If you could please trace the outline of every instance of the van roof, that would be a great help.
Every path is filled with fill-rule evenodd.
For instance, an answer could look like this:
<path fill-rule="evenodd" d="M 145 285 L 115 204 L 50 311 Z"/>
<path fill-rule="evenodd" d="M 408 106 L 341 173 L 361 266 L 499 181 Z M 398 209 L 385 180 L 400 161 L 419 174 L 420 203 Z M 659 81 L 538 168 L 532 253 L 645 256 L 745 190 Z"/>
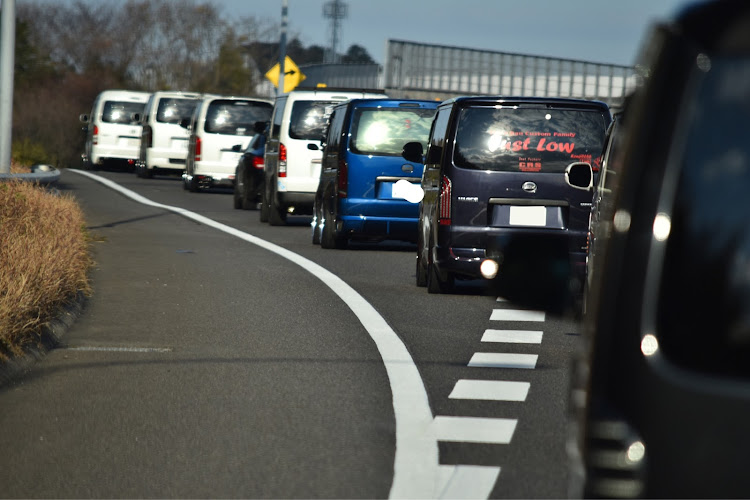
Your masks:
<path fill-rule="evenodd" d="M 446 100 L 441 104 L 469 104 L 490 105 L 507 104 L 505 105 L 520 104 L 548 104 L 554 106 L 562 106 L 593 107 L 610 109 L 608 105 L 601 101 L 590 100 L 578 98 L 563 98 L 541 97 L 515 96 L 461 96 Z"/>

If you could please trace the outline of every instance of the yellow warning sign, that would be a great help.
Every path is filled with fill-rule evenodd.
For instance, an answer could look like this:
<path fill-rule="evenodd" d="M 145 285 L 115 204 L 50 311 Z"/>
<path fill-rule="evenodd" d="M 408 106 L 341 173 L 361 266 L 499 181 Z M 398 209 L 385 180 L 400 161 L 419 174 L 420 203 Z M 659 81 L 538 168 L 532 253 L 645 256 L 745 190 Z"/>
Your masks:
<path fill-rule="evenodd" d="M 289 56 L 286 56 L 284 60 L 285 62 L 284 87 L 283 92 L 289 92 L 298 86 L 306 77 L 299 69 Z M 276 63 L 265 75 L 277 88 L 278 86 L 280 68 L 280 64 Z"/>

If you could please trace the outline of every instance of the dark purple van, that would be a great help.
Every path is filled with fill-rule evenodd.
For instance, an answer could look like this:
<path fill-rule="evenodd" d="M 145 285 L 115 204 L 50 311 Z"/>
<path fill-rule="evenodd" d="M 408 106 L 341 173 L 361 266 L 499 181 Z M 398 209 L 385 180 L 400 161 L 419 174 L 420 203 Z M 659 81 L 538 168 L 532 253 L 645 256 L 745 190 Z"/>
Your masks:
<path fill-rule="evenodd" d="M 419 286 L 426 286 L 432 294 L 451 290 L 455 279 L 484 279 L 502 281 L 503 273 L 514 272 L 513 248 L 536 248 L 566 252 L 582 283 L 585 269 L 587 231 L 592 200 L 591 182 L 600 165 L 606 131 L 612 118 L 608 106 L 602 102 L 573 99 L 483 96 L 455 98 L 440 104 L 433 124 L 425 161 L 422 185 L 425 192 L 419 217 L 416 281 Z M 410 143 L 404 150 L 404 157 L 422 156 L 422 148 Z M 581 174 L 585 180 L 571 179 Z"/>

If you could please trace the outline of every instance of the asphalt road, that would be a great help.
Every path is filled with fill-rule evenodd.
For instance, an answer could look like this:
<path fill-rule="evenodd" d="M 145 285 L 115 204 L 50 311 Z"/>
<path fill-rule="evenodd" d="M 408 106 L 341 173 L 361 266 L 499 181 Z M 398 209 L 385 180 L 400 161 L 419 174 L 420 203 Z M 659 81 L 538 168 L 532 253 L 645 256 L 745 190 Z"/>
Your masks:
<path fill-rule="evenodd" d="M 230 191 L 185 192 L 177 178 L 139 179 L 131 173 L 108 171 L 94 173 L 159 204 L 184 209 L 302 256 L 302 264 L 234 235 L 166 209 L 144 205 L 80 173 L 63 171 L 57 188 L 76 197 L 83 208 L 94 243 L 93 293 L 83 314 L 64 337 L 64 346 L 51 352 L 18 381 L 0 389 L 0 497 L 341 497 L 354 498 L 415 497 L 526 498 L 565 497 L 567 485 L 565 445 L 569 361 L 580 341 L 578 324 L 536 315 L 492 319 L 516 308 L 489 295 L 477 282 L 461 283 L 455 294 L 431 295 L 414 285 L 414 246 L 399 243 L 359 244 L 348 250 L 325 250 L 311 244 L 309 218 L 295 217 L 286 228 L 259 223 L 257 211 L 233 210 Z M 375 330 L 324 279 L 310 272 L 315 263 L 339 278 L 376 311 L 385 326 Z M 421 394 L 405 391 L 411 361 L 426 394 L 427 421 L 420 417 Z M 390 329 L 411 360 L 393 359 L 379 332 Z M 424 456 L 425 444 L 434 443 L 436 457 Z"/>

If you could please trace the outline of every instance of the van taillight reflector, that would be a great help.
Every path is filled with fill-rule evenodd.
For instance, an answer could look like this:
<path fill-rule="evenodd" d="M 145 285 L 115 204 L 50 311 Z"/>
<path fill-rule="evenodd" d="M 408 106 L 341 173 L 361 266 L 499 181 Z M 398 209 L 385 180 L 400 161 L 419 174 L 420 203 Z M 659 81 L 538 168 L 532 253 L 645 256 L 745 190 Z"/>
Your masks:
<path fill-rule="evenodd" d="M 98 135 L 99 131 L 98 130 L 98 126 L 94 125 L 93 131 L 92 142 L 94 144 L 98 144 Z"/>
<path fill-rule="evenodd" d="M 201 161 L 202 151 L 202 143 L 201 138 L 196 136 L 195 145 L 194 156 L 194 160 L 197 161 Z"/>
<path fill-rule="evenodd" d="M 440 225 L 451 225 L 451 196 L 452 184 L 450 180 L 447 176 L 442 176 L 439 199 L 440 204 L 439 207 L 439 212 L 438 221 Z"/>
<path fill-rule="evenodd" d="M 253 167 L 257 169 L 262 170 L 264 167 L 264 158 L 261 156 L 254 156 L 252 162 Z"/>
<path fill-rule="evenodd" d="M 339 166 L 337 174 L 337 180 L 338 194 L 337 192 L 339 198 L 346 198 L 348 194 L 347 192 L 348 188 L 348 166 L 346 161 L 342 159 L 339 159 Z"/>
<path fill-rule="evenodd" d="M 287 171 L 287 148 L 283 143 L 279 143 L 278 169 L 278 177 L 286 177 Z"/>

